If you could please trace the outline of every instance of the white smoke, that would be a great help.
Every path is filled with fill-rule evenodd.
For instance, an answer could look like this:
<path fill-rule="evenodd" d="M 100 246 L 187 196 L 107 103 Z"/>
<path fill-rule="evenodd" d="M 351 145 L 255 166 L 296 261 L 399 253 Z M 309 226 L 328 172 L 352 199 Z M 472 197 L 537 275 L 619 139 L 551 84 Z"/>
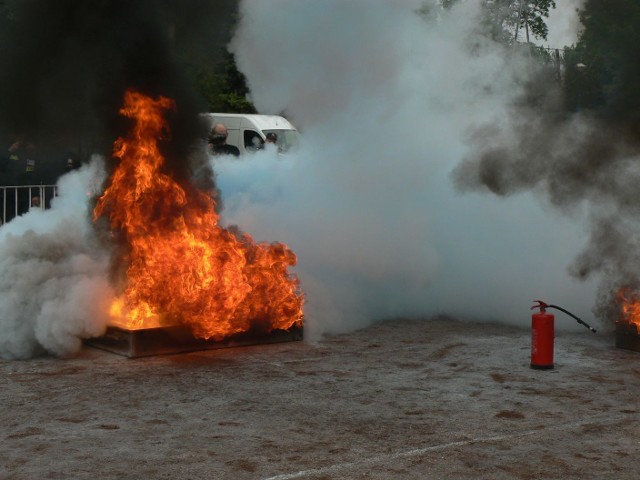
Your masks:
<path fill-rule="evenodd" d="M 475 194 L 458 195 L 451 186 L 450 173 L 467 151 L 464 139 L 473 125 L 506 122 L 506 107 L 518 92 L 518 76 L 526 70 L 515 57 L 477 34 L 479 2 L 462 2 L 448 12 L 421 1 L 331 0 L 244 0 L 241 4 L 241 21 L 231 45 L 241 71 L 247 76 L 254 103 L 261 113 L 284 113 L 302 130 L 303 144 L 297 155 L 279 157 L 269 150 L 241 160 L 216 160 L 214 165 L 225 204 L 224 221 L 239 225 L 259 240 L 280 240 L 290 245 L 299 257 L 298 273 L 307 296 L 305 331 L 312 339 L 325 332 L 344 332 L 383 318 L 444 314 L 479 320 L 495 320 L 520 324 L 529 322 L 529 306 L 535 297 L 565 306 L 588 319 L 595 285 L 578 283 L 566 274 L 566 267 L 586 243 L 580 210 L 564 218 L 528 194 L 503 199 Z"/>
<path fill-rule="evenodd" d="M 560 48 L 573 45 L 577 42 L 582 26 L 579 19 L 578 11 L 584 3 L 584 0 L 560 0 L 556 2 L 556 8 L 549 11 L 549 19 L 546 22 L 549 29 L 548 41 L 540 43 L 550 46 L 554 48 Z"/>
<path fill-rule="evenodd" d="M 58 186 L 58 196 L 53 199 L 51 209 L 44 211 L 35 209 L 0 227 L 0 341 L 0 357 L 7 359 L 25 359 L 44 352 L 64 356 L 77 352 L 81 346 L 81 339 L 101 335 L 105 329 L 112 290 L 106 279 L 109 263 L 108 254 L 99 248 L 93 237 L 88 201 L 101 185 L 104 175 L 102 160 L 95 157 L 91 163 L 60 178 Z"/>

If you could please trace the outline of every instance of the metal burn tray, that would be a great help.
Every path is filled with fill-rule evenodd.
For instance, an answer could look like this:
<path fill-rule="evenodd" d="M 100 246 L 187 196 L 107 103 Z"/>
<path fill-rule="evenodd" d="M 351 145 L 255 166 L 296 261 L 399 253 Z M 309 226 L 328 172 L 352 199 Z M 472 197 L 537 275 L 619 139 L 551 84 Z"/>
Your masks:
<path fill-rule="evenodd" d="M 617 348 L 625 349 L 640 352 L 640 334 L 636 325 L 636 324 L 624 321 L 616 321 L 615 340 L 615 344 Z"/>
<path fill-rule="evenodd" d="M 169 326 L 131 330 L 121 327 L 109 326 L 104 336 L 85 340 L 87 345 L 131 358 L 136 358 L 157 355 L 183 353 L 195 351 L 264 344 L 298 341 L 303 339 L 303 327 L 292 327 L 287 330 L 275 330 L 269 333 L 257 333 L 249 332 L 233 336 L 220 341 L 199 339 L 194 337 L 190 329 L 185 326 Z"/>

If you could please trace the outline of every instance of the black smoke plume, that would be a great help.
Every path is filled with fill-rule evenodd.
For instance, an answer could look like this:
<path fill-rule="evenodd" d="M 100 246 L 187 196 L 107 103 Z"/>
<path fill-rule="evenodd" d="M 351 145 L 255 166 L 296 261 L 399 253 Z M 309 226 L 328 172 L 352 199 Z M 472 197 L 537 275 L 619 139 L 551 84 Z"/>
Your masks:
<path fill-rule="evenodd" d="M 202 0 L 102 0 L 89 2 L 78 0 L 10 0 L 5 2 L 0 17 L 0 132 L 4 144 L 10 144 L 16 136 L 23 135 L 36 144 L 39 153 L 38 172 L 45 183 L 60 173 L 62 158 L 70 149 L 84 159 L 93 153 L 110 154 L 112 142 L 127 131 L 129 125 L 118 113 L 126 89 L 132 88 L 154 97 L 161 95 L 173 98 L 179 107 L 169 120 L 173 140 L 165 145 L 169 167 L 179 177 L 187 174 L 185 158 L 196 141 L 204 136 L 203 127 L 198 124 L 197 113 L 206 110 L 206 105 L 194 89 L 187 72 L 196 62 L 214 62 L 221 53 L 231 16 L 235 11 L 237 2 L 229 0 L 206 1 Z"/>

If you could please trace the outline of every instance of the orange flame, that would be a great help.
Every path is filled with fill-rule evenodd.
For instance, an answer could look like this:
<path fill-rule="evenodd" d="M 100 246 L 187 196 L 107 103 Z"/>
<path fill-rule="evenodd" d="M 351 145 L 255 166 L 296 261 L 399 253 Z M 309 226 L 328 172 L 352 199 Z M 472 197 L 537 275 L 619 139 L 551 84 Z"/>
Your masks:
<path fill-rule="evenodd" d="M 162 171 L 164 160 L 158 148 L 158 140 L 168 138 L 169 132 L 163 115 L 166 109 L 175 109 L 174 101 L 163 97 L 154 100 L 137 92 L 127 91 L 121 114 L 134 119 L 135 124 L 127 139 L 118 139 L 114 144 L 114 157 L 121 159 L 94 210 L 94 222 L 102 216 L 108 216 L 112 230 L 121 232 L 127 243 L 126 268 L 127 283 L 122 294 L 114 303 L 111 310 L 114 322 L 131 329 L 155 326 L 166 319 L 189 325 L 197 337 L 217 340 L 250 330 L 262 332 L 302 325 L 303 299 L 298 279 L 287 270 L 298 262 L 295 255 L 284 243 L 256 244 L 248 234 L 221 228 L 212 197 L 191 185 L 180 185 Z"/>
<path fill-rule="evenodd" d="M 617 294 L 617 300 L 621 307 L 623 317 L 626 322 L 635 324 L 640 330 L 640 299 L 638 294 L 631 292 L 631 289 L 627 288 L 621 288 Z"/>

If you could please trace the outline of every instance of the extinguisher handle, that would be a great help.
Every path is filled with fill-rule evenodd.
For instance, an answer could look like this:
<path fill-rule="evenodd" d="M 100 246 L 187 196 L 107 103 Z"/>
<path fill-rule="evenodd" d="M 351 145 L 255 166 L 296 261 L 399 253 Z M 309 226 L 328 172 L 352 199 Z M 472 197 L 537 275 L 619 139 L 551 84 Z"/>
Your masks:
<path fill-rule="evenodd" d="M 546 311 L 544 310 L 550 306 L 546 303 L 540 300 L 534 300 L 534 303 L 537 302 L 537 305 L 533 305 L 530 309 L 532 310 L 538 308 L 543 312 Z"/>

